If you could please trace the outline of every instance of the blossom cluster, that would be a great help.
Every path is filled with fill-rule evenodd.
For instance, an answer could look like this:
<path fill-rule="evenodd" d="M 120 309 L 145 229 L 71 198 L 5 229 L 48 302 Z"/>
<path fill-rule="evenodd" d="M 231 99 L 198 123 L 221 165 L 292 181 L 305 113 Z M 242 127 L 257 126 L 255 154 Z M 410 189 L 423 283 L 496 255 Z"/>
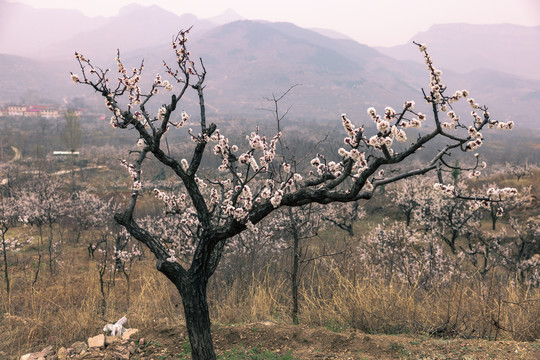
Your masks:
<path fill-rule="evenodd" d="M 345 143 L 350 145 L 350 146 L 354 147 L 358 146 L 359 142 L 359 136 L 362 136 L 362 128 L 355 128 L 355 127 L 352 123 L 346 116 L 346 114 L 342 114 L 341 117 L 343 126 L 348 136 L 344 140 Z"/>
<path fill-rule="evenodd" d="M 180 211 L 186 208 L 186 200 L 187 198 L 186 194 L 182 194 L 179 196 L 174 195 L 170 195 L 156 188 L 153 191 L 154 196 L 165 203 L 166 207 L 169 211 Z"/>
<path fill-rule="evenodd" d="M 160 74 L 156 74 L 156 76 L 151 92 L 153 94 L 157 94 L 159 90 L 157 90 L 161 87 L 165 89 L 167 91 L 172 91 L 173 89 L 172 83 L 171 85 L 168 80 L 162 80 Z"/>
<path fill-rule="evenodd" d="M 430 74 L 430 95 L 427 99 L 441 105 L 441 110 L 446 111 L 446 101 L 443 93 L 446 88 L 443 84 L 441 79 L 442 71 L 435 68 L 431 57 L 428 53 L 426 44 L 420 44 L 419 49 L 423 54 L 425 63 Z"/>
<path fill-rule="evenodd" d="M 433 61 L 428 53 L 426 44 L 416 44 L 419 46 L 419 50 L 423 53 L 425 63 L 430 75 L 430 95 L 426 96 L 426 100 L 439 105 L 442 111 L 447 111 L 450 104 L 468 96 L 469 94 L 468 90 L 458 90 L 451 96 L 445 96 L 444 94 L 446 87 L 442 81 L 442 71 L 434 67 Z M 444 125 L 445 128 L 450 128 L 450 123 Z"/>
<path fill-rule="evenodd" d="M 229 155 L 233 152 L 238 151 L 238 146 L 234 145 L 230 148 L 228 138 L 222 135 L 219 130 L 215 130 L 217 131 L 210 137 L 210 140 L 217 143 L 213 148 L 213 153 L 216 155 L 221 156 L 222 160 L 222 164 L 218 168 L 219 172 L 223 172 L 227 171 L 229 163 Z"/>
<path fill-rule="evenodd" d="M 125 167 L 128 171 L 133 180 L 132 189 L 132 190 L 137 191 L 142 189 L 142 184 L 140 180 L 140 175 L 142 174 L 142 170 L 140 169 L 136 169 L 134 165 L 130 163 L 128 163 L 126 159 L 122 160 L 121 161 L 121 165 Z"/>
<path fill-rule="evenodd" d="M 425 115 L 418 113 L 418 118 L 413 118 L 409 120 L 400 117 L 400 121 L 393 125 L 391 123 L 396 120 L 398 115 L 394 109 L 390 107 L 385 108 L 384 118 L 377 114 L 375 108 L 371 107 L 366 111 L 374 122 L 379 133 L 369 138 L 367 144 L 379 149 L 383 146 L 390 148 L 392 145 L 394 139 L 400 142 L 405 142 L 407 139 L 406 132 L 402 129 L 411 128 L 416 128 L 421 127 L 421 121 L 425 121 Z M 414 101 L 407 101 L 404 105 L 404 112 L 413 110 L 415 105 Z M 390 154 L 393 155 L 393 150 L 389 149 Z"/>
<path fill-rule="evenodd" d="M 256 172 L 266 172 L 270 163 L 276 158 L 276 145 L 281 135 L 281 133 L 276 134 L 268 144 L 267 137 L 258 135 L 258 132 L 253 132 L 248 136 L 246 136 L 251 149 L 246 152 L 241 154 L 238 158 L 239 163 L 251 167 Z M 254 156 L 255 150 L 261 150 L 263 153 L 259 160 L 259 164 Z M 219 144 L 220 147 L 214 149 L 214 153 L 218 154 L 222 150 L 228 149 Z M 233 146 L 233 150 L 237 150 L 237 146 Z M 225 159 L 224 153 L 221 152 L 223 159 Z M 226 142 L 222 139 L 222 143 Z M 225 163 L 221 165 L 226 165 Z"/>
<path fill-rule="evenodd" d="M 253 195 L 249 186 L 245 184 L 242 188 L 239 184 L 235 189 L 235 192 L 239 192 L 238 201 L 241 202 L 241 206 L 235 206 L 235 203 L 232 198 L 233 191 L 228 192 L 222 206 L 224 213 L 232 217 L 239 222 L 243 222 L 247 221 L 247 217 L 253 205 Z"/>
<path fill-rule="evenodd" d="M 120 249 L 115 246 L 114 248 L 114 252 L 115 258 L 119 260 L 124 263 L 128 263 L 132 262 L 135 258 L 141 256 L 142 254 L 138 245 L 139 244 L 134 244 L 131 249 L 128 250 Z"/>
<path fill-rule="evenodd" d="M 139 86 L 141 79 L 141 74 L 144 67 L 142 64 L 139 69 L 134 67 L 129 76 L 127 70 L 121 60 L 119 54 L 118 54 L 116 58 L 117 66 L 117 70 L 121 77 L 118 79 L 119 83 L 123 85 L 128 92 L 128 97 L 129 101 L 128 105 L 128 109 L 132 107 L 133 105 L 137 105 L 141 103 L 141 90 Z"/>
<path fill-rule="evenodd" d="M 469 126 L 468 129 L 468 135 L 471 140 L 466 145 L 466 149 L 470 151 L 474 150 L 478 148 L 483 145 L 482 139 L 483 137 L 481 133 L 477 131 L 477 129 L 473 126 Z"/>
<path fill-rule="evenodd" d="M 451 110 L 447 112 L 447 115 L 452 122 L 444 122 L 442 123 L 442 127 L 446 129 L 453 129 L 457 127 L 459 123 L 460 119 L 460 116 L 456 115 L 454 111 L 452 110 Z M 464 92 L 459 92 L 462 93 Z"/>
<path fill-rule="evenodd" d="M 28 238 L 25 242 L 21 243 L 18 238 L 6 238 L 3 230 L 0 230 L 0 237 L 2 237 L 2 246 L 0 246 L 0 255 L 4 255 L 4 248 L 6 252 L 18 252 L 23 246 L 27 244 L 31 244 L 33 240 L 33 237 Z"/>
<path fill-rule="evenodd" d="M 180 122 L 176 123 L 174 123 L 170 122 L 176 127 L 178 128 L 182 127 L 190 118 L 192 116 L 188 114 L 184 111 L 182 111 L 181 116 L 181 118 Z"/>
<path fill-rule="evenodd" d="M 186 44 L 189 40 L 187 36 L 190 30 L 189 29 L 184 31 L 180 31 L 178 35 L 171 45 L 175 52 L 177 57 L 177 61 L 180 65 L 184 63 L 189 59 L 190 53 L 186 48 Z"/>
<path fill-rule="evenodd" d="M 501 200 L 516 196 L 518 193 L 517 189 L 508 187 L 502 188 L 498 188 L 490 187 L 486 192 L 489 197 L 493 197 Z"/>
<path fill-rule="evenodd" d="M 514 127 L 514 123 L 513 121 L 503 122 L 497 121 L 493 123 L 491 123 L 487 126 L 490 128 L 495 128 L 499 130 L 512 130 Z"/>
<path fill-rule="evenodd" d="M 435 183 L 433 186 L 435 190 L 441 191 L 444 195 L 451 196 L 455 195 L 456 194 L 455 187 L 452 185 L 447 185 L 439 183 Z"/>
<path fill-rule="evenodd" d="M 461 276 L 459 269 L 449 256 L 445 254 L 441 245 L 433 240 L 429 234 L 422 235 L 407 227 L 402 223 L 396 222 L 389 225 L 384 221 L 365 237 L 358 249 L 360 262 L 372 271 L 388 281 L 396 279 L 401 282 L 420 286 L 427 289 L 431 287 L 447 283 L 455 276 Z"/>
<path fill-rule="evenodd" d="M 367 159 L 366 161 L 365 153 L 357 150 L 359 149 L 351 149 L 350 151 L 346 151 L 343 147 L 338 150 L 338 154 L 344 158 L 344 160 L 351 158 L 354 162 L 353 166 L 352 171 L 358 174 L 362 172 L 367 168 L 368 164 Z"/>

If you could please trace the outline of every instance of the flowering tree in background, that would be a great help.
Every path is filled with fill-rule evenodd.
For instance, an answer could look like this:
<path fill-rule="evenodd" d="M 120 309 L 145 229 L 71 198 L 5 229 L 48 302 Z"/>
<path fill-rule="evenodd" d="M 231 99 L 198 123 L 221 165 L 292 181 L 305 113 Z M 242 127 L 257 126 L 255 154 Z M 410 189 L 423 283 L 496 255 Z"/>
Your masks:
<path fill-rule="evenodd" d="M 187 49 L 188 31 L 182 31 L 173 39 L 172 46 L 177 58 L 176 69 L 164 63 L 171 80 L 164 80 L 158 74 L 149 90 L 145 92 L 140 88 L 143 66 L 128 70 L 117 54 L 118 80 L 111 81 L 109 71 L 96 67 L 81 54 L 75 53 L 82 75 L 71 74 L 72 80 L 90 87 L 101 95 L 112 114 L 110 121 L 112 127 L 120 129 L 135 129 L 138 137 L 134 160 L 122 162 L 133 180 L 131 198 L 123 211 L 115 214 L 116 221 L 125 227 L 129 234 L 149 248 L 156 258 L 156 266 L 177 288 L 182 298 L 193 359 L 215 359 L 206 291 L 209 279 L 217 268 L 229 239 L 249 229 L 256 231 L 256 225 L 282 207 L 296 207 L 311 204 L 347 203 L 371 198 L 377 187 L 448 166 L 447 158 L 452 150 L 473 151 L 483 144 L 482 129 L 489 127 L 510 129 L 514 124 L 492 120 L 486 106 L 480 106 L 472 97 L 467 100 L 473 108 L 472 122 L 468 124 L 451 111 L 451 104 L 469 96 L 467 91 L 458 91 L 448 96 L 441 79 L 441 72 L 434 67 L 424 45 L 418 45 L 425 58 L 431 81 L 424 97 L 431 112 L 430 117 L 417 111 L 414 102 L 408 101 L 397 111 L 388 106 L 381 115 L 373 108 L 368 109 L 368 116 L 376 125 L 377 131 L 371 134 L 356 125 L 344 114 L 341 118 L 346 134 L 343 148 L 339 149 L 337 162 L 318 156 L 311 160 L 311 170 L 304 174 L 276 157 L 276 149 L 281 133 L 267 137 L 254 130 L 248 137 L 246 146 L 233 144 L 207 119 L 204 94 L 206 70 L 202 60 L 196 65 Z M 171 240 L 166 242 L 152 232 L 151 224 L 144 227 L 134 214 L 139 197 L 149 190 L 163 202 L 166 212 L 177 217 L 178 231 Z M 184 127 L 191 116 L 185 112 L 175 115 L 180 103 L 192 89 L 199 101 L 198 130 L 188 129 L 193 145 L 190 153 L 176 158 L 167 151 L 164 137 L 168 131 Z M 175 194 L 156 189 L 146 189 L 141 166 L 149 154 L 173 171 L 183 184 L 182 190 Z M 447 143 L 430 161 L 417 168 L 400 170 L 393 166 L 413 156 L 416 152 L 436 137 L 445 139 Z M 209 144 L 221 163 L 216 172 L 202 170 L 205 150 Z M 147 107 L 157 94 L 162 90 L 172 92 L 170 100 L 159 108 L 156 114 L 151 114 Z M 420 128 L 426 120 L 430 123 L 425 132 L 408 145 L 404 143 L 409 128 Z M 178 249 L 184 248 L 186 243 L 191 243 L 193 250 L 181 264 L 178 260 Z M 470 169 L 476 169 L 481 165 L 474 159 Z M 440 184 L 441 191 L 448 191 L 446 185 Z"/>
<path fill-rule="evenodd" d="M 19 210 L 20 204 L 19 199 L 14 195 L 12 190 L 9 195 L 5 194 L 0 194 L 0 229 L 1 243 L 0 252 L 4 265 L 4 274 L 6 287 L 6 291 L 9 297 L 10 289 L 9 267 L 8 260 L 8 253 L 18 251 L 26 242 L 20 242 L 18 238 L 8 238 L 7 233 L 10 229 L 16 226 L 19 221 Z"/>
<path fill-rule="evenodd" d="M 290 278 L 291 300 L 292 305 L 291 317 L 294 324 L 299 324 L 299 300 L 298 291 L 302 270 L 313 260 L 340 254 L 345 251 L 329 253 L 324 245 L 315 255 L 305 244 L 308 240 L 317 238 L 320 232 L 326 225 L 331 224 L 353 236 L 353 226 L 354 222 L 365 215 L 358 202 L 349 203 L 319 205 L 311 203 L 294 207 L 288 207 L 280 211 L 276 211 L 270 219 L 262 223 L 262 228 L 269 233 L 277 233 L 286 245 L 285 250 L 292 250 L 290 268 L 287 272 Z M 287 181 L 288 176 L 294 168 L 294 173 L 298 173 L 304 163 L 320 144 L 320 140 L 313 149 L 304 154 L 295 153 L 286 141 L 284 136 L 279 136 L 276 148 L 276 162 L 283 164 L 281 171 L 276 171 L 277 181 L 282 183 Z M 276 124 L 276 132 L 281 135 L 282 125 L 290 109 L 282 113 L 279 104 L 291 90 L 299 85 L 294 85 L 278 97 L 273 94 L 271 98 L 265 99 L 273 105 L 270 109 L 262 109 L 272 113 Z M 284 195 L 295 190 L 291 187 L 284 187 Z M 332 168 L 337 166 L 335 161 L 329 161 L 328 166 Z M 315 158 L 326 158 L 321 154 L 317 153 Z M 309 170 L 310 174 L 313 175 L 313 170 Z"/>
<path fill-rule="evenodd" d="M 422 197 L 423 192 L 429 189 L 433 183 L 433 179 L 429 179 L 428 177 L 417 177 L 412 179 L 407 179 L 400 182 L 389 188 L 386 194 L 405 216 L 406 226 L 409 226 L 414 213 L 413 211 L 419 207 L 419 202 Z"/>
<path fill-rule="evenodd" d="M 511 219 L 510 223 L 515 235 L 511 237 L 512 241 L 511 246 L 506 246 L 502 252 L 506 259 L 506 264 L 509 269 L 515 271 L 519 280 L 529 285 L 536 286 L 540 286 L 540 225 L 537 219 L 531 218 L 524 222 L 519 222 L 515 219 Z"/>
<path fill-rule="evenodd" d="M 519 209 L 528 207 L 534 204 L 534 199 L 531 186 L 522 187 L 518 194 L 510 190 L 503 191 L 503 189 L 498 189 L 496 185 L 492 183 L 484 186 L 482 189 L 485 193 L 499 200 L 498 202 L 481 203 L 481 206 L 487 211 L 491 221 L 492 226 L 492 230 L 496 230 L 496 222 L 505 214 L 507 214 Z"/>
<path fill-rule="evenodd" d="M 100 292 L 102 296 L 101 307 L 101 316 L 105 315 L 107 304 L 107 297 L 111 288 L 116 284 L 116 275 L 121 272 L 125 277 L 127 285 L 127 302 L 129 305 L 130 283 L 130 276 L 134 260 L 141 255 L 139 243 L 132 243 L 130 234 L 123 228 L 120 230 L 105 225 L 97 234 L 92 244 L 90 244 L 89 249 L 93 255 L 92 257 L 97 261 L 97 265 L 100 288 Z"/>
<path fill-rule="evenodd" d="M 516 179 L 518 182 L 523 178 L 531 176 L 538 169 L 538 165 L 530 164 L 527 159 L 524 164 L 512 164 L 506 163 L 501 172 L 504 174 L 510 174 L 516 177 Z"/>
<path fill-rule="evenodd" d="M 540 282 L 540 225 L 532 217 L 524 221 L 519 221 L 514 218 L 510 218 L 509 223 L 511 229 L 506 229 L 494 234 L 487 233 L 477 230 L 470 234 L 467 238 L 464 247 L 461 247 L 462 252 L 469 261 L 476 269 L 481 276 L 485 277 L 487 273 L 497 267 L 501 270 L 504 270 L 511 281 L 516 282 L 530 286 L 538 286 Z"/>
<path fill-rule="evenodd" d="M 324 221 L 346 232 L 350 237 L 354 237 L 354 224 L 358 221 L 363 218 L 368 214 L 366 212 L 357 201 L 352 203 L 340 204 L 335 204 L 328 209 L 332 211 L 324 211 L 322 218 Z"/>
<path fill-rule="evenodd" d="M 21 190 L 20 196 L 21 202 L 19 209 L 19 215 L 24 222 L 37 227 L 39 231 L 38 258 L 38 263 L 34 282 L 37 281 L 41 259 L 41 248 L 44 242 L 43 229 L 46 225 L 48 229 L 47 246 L 48 264 L 51 274 L 54 272 L 60 243 L 59 241 L 54 242 L 54 226 L 58 221 L 69 213 L 71 201 L 65 192 L 61 191 L 62 182 L 58 179 L 43 174 L 26 184 Z"/>
<path fill-rule="evenodd" d="M 395 222 L 389 225 L 384 221 L 368 234 L 358 248 L 360 260 L 370 268 L 372 273 L 377 273 L 388 282 L 396 278 L 400 281 L 414 287 L 429 289 L 436 285 L 449 283 L 453 276 L 459 276 L 458 266 L 449 256 L 445 254 L 440 242 L 432 240 L 433 234 L 426 234 L 419 231 L 415 231 L 402 222 Z"/>
<path fill-rule="evenodd" d="M 456 186 L 450 185 L 446 187 L 446 191 L 441 191 L 441 187 L 425 186 L 419 192 L 415 200 L 418 204 L 413 213 L 416 220 L 424 229 L 440 239 L 447 244 L 453 253 L 457 253 L 456 241 L 462 236 L 465 236 L 478 227 L 481 217 L 481 213 L 476 205 L 472 206 L 470 201 L 465 201 L 455 196 L 460 194 L 467 189 L 465 183 L 459 182 Z M 491 203 L 486 200 L 486 204 Z"/>
<path fill-rule="evenodd" d="M 107 227 L 109 221 L 110 223 L 110 214 L 117 210 L 117 204 L 111 199 L 105 201 L 96 195 L 86 191 L 78 191 L 72 195 L 72 200 L 70 204 L 69 217 L 73 220 L 75 235 L 75 242 L 78 243 L 84 231 L 100 229 Z"/>

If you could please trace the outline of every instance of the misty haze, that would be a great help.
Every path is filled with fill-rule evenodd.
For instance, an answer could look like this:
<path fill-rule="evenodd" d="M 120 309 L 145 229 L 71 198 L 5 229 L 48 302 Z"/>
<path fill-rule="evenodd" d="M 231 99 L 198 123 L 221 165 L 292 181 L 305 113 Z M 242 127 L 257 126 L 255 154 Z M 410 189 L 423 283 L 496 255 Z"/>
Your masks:
<path fill-rule="evenodd" d="M 0 290 L 0 359 L 430 359 L 540 359 L 540 119 L 540 15 L 517 22 L 480 24 L 436 21 L 397 46 L 369 46 L 355 39 L 359 35 L 342 32 L 350 17 L 343 15 L 343 27 L 334 27 L 333 12 L 328 11 L 328 24 L 300 25 L 313 20 L 280 21 L 246 17 L 254 8 L 237 3 L 218 15 L 200 16 L 161 1 L 116 2 L 117 15 L 89 16 L 82 10 L 54 8 L 32 0 L 0 0 L 0 259 L 3 281 Z M 521 0 L 515 8 L 534 9 L 537 3 Z M 360 2 L 342 11 L 355 11 L 369 5 Z M 459 11 L 448 11 L 448 19 L 458 18 Z M 414 18 L 415 4 L 406 13 Z"/>

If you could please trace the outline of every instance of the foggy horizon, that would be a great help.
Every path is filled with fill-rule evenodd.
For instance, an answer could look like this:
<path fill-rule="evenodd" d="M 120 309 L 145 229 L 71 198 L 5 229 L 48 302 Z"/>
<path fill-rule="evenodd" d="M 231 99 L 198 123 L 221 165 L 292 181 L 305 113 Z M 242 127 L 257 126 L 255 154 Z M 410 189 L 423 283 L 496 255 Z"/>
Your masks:
<path fill-rule="evenodd" d="M 338 32 L 365 45 L 385 47 L 400 45 L 406 43 L 417 33 L 428 30 L 432 25 L 454 23 L 481 24 L 512 24 L 526 26 L 540 26 L 540 2 L 532 0 L 506 1 L 495 2 L 482 0 L 472 2 L 464 0 L 454 1 L 452 7 L 423 0 L 406 1 L 390 0 L 374 2 L 360 1 L 353 4 L 340 0 L 329 3 L 315 3 L 302 0 L 293 2 L 280 0 L 274 1 L 270 4 L 240 0 L 223 2 L 211 0 L 193 3 L 162 0 L 118 0 L 112 1 L 98 0 L 90 3 L 64 0 L 5 0 L 10 3 L 18 3 L 28 5 L 38 9 L 68 9 L 77 10 L 89 17 L 111 17 L 117 15 L 120 9 L 128 5 L 137 4 L 144 6 L 156 5 L 177 15 L 192 14 L 203 20 L 218 16 L 231 9 L 244 18 L 250 20 L 264 20 L 274 22 L 290 22 L 305 28 L 327 29 Z"/>

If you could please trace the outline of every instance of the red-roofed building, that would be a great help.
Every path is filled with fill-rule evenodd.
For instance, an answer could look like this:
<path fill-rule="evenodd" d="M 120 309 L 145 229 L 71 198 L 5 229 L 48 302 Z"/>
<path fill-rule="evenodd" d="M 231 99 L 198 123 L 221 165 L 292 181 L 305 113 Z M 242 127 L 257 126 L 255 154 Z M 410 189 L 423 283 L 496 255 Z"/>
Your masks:
<path fill-rule="evenodd" d="M 27 107 L 26 111 L 23 112 L 23 116 L 26 117 L 37 117 L 41 116 L 41 111 L 40 109 L 33 106 L 28 106 L 30 107 Z"/>

